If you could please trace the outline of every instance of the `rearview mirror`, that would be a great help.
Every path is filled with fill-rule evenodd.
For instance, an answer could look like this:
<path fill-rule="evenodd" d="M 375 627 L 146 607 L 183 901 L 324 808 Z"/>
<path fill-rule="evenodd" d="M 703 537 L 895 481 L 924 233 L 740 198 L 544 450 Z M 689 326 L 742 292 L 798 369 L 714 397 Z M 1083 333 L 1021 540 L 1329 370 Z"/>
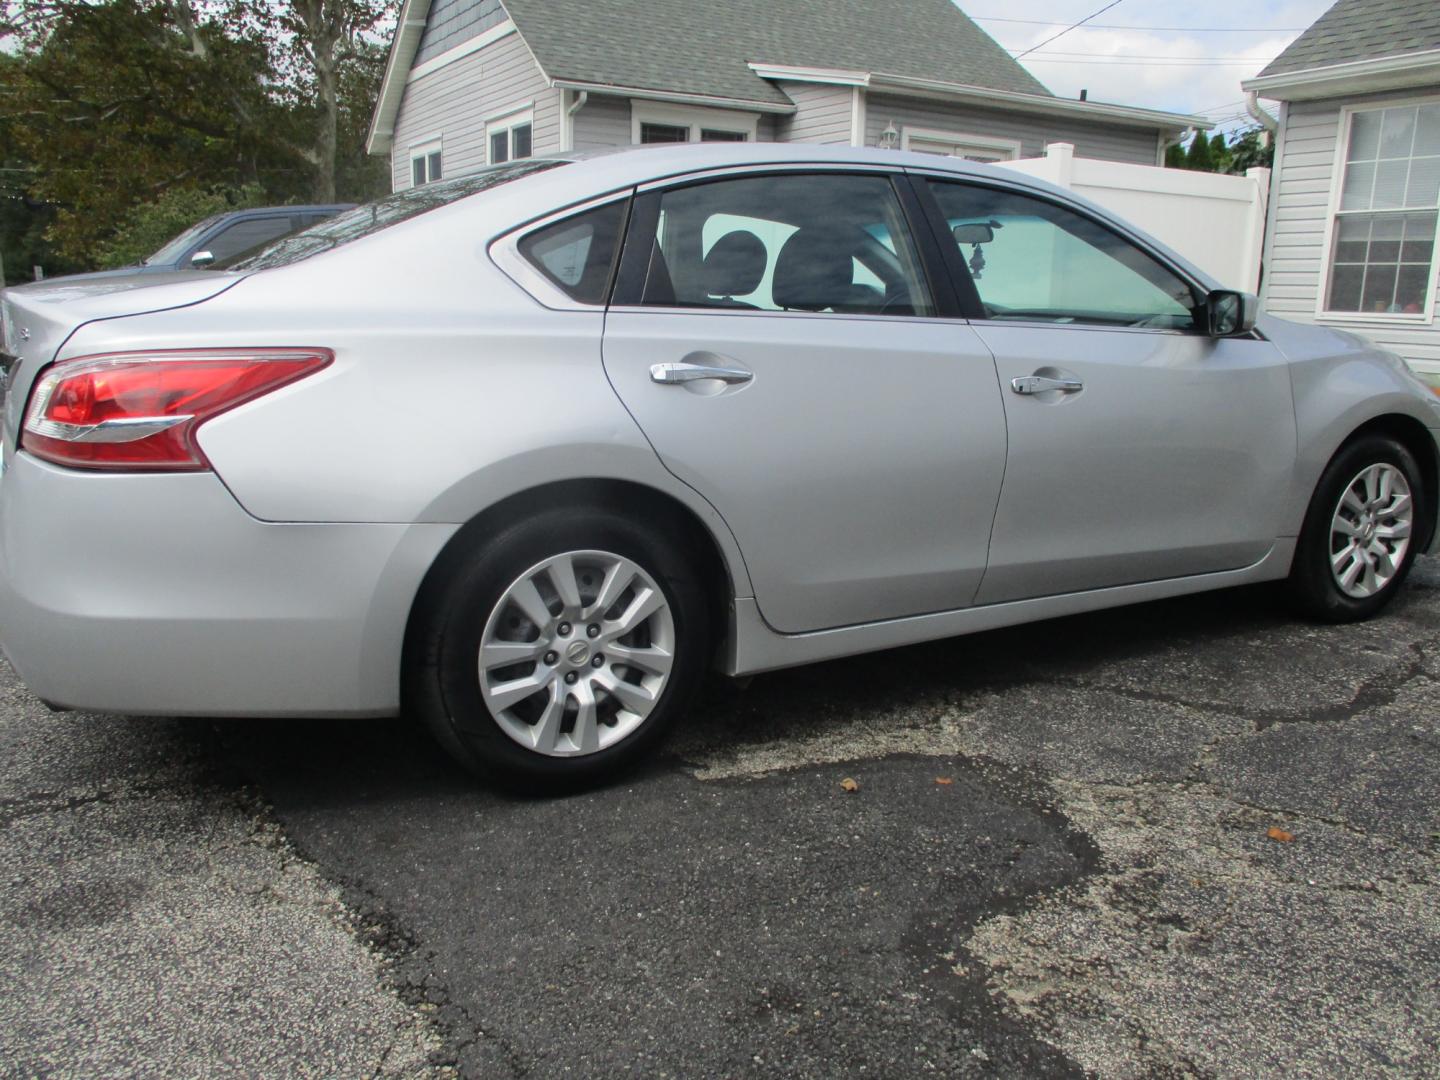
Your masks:
<path fill-rule="evenodd" d="M 955 241 L 959 244 L 969 244 L 974 245 L 991 243 L 995 234 L 991 225 L 984 223 L 968 223 L 954 226 L 952 230 Z"/>
<path fill-rule="evenodd" d="M 191 257 L 190 262 L 192 266 L 197 267 L 205 266 L 214 261 L 214 256 L 209 250 L 203 250 L 196 253 Z"/>
<path fill-rule="evenodd" d="M 1223 290 L 1215 290 L 1208 295 L 1206 304 L 1209 335 L 1213 337 L 1227 337 L 1249 332 L 1253 329 L 1258 309 L 1258 299 L 1254 294 Z"/>

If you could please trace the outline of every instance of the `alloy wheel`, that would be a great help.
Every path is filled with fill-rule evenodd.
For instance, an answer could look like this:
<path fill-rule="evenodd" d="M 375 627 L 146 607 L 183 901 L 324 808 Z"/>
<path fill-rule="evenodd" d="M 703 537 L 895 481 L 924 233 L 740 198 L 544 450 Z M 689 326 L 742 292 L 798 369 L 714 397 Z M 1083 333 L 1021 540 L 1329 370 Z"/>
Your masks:
<path fill-rule="evenodd" d="M 547 756 L 574 757 L 596 753 L 624 739 L 642 725 L 660 699 L 673 666 L 676 636 L 674 618 L 662 588 L 639 564 L 615 553 L 585 549 L 556 555 L 533 566 L 514 580 L 494 606 L 483 631 L 478 660 L 480 686 L 486 707 L 506 735 L 526 749 Z"/>
<path fill-rule="evenodd" d="M 1333 514 L 1330 530 L 1330 566 L 1335 583 L 1345 595 L 1358 599 L 1368 598 L 1382 591 L 1400 570 L 1410 543 L 1414 513 L 1412 494 L 1404 473 L 1391 463 L 1379 462 L 1366 467 L 1345 488 Z"/>

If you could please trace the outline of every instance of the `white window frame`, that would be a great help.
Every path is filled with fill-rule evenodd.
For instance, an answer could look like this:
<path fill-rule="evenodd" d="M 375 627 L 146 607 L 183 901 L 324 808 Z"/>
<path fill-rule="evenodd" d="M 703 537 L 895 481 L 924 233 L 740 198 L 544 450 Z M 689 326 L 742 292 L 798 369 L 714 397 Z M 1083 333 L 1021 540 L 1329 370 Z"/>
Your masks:
<path fill-rule="evenodd" d="M 759 114 L 741 111 L 708 107 L 665 104 L 632 99 L 631 108 L 632 145 L 641 145 L 642 124 L 649 123 L 689 128 L 689 142 L 699 142 L 701 130 L 717 130 L 744 134 L 746 142 L 757 142 Z"/>
<path fill-rule="evenodd" d="M 996 136 L 971 134 L 905 125 L 901 131 L 901 150 L 910 150 L 912 140 L 949 144 L 956 147 L 971 147 L 982 150 L 1001 152 L 1008 156 L 1003 160 L 1016 160 L 1021 156 L 1022 144 L 1020 140 Z"/>
<path fill-rule="evenodd" d="M 414 168 L 416 160 L 427 160 L 426 166 L 427 178 L 423 184 L 433 183 L 437 179 L 443 179 L 445 171 L 442 135 L 436 134 L 410 144 L 409 149 L 409 166 L 406 187 L 411 188 L 417 186 L 414 181 Z M 441 177 L 435 178 L 429 177 L 428 160 L 429 156 L 438 152 L 441 156 Z"/>
<path fill-rule="evenodd" d="M 531 149 L 529 157 L 534 157 L 536 152 L 533 101 L 519 106 L 513 106 L 485 117 L 483 134 L 485 158 L 487 164 L 496 164 L 491 159 L 491 140 L 493 135 L 504 132 L 506 136 L 507 162 L 516 160 L 513 151 L 513 129 L 530 124 L 531 132 Z"/>
<path fill-rule="evenodd" d="M 1433 324 L 1436 299 L 1436 280 L 1440 273 L 1440 204 L 1435 209 L 1437 220 L 1436 236 L 1432 243 L 1431 266 L 1422 311 L 1418 313 L 1360 312 L 1331 311 L 1326 308 L 1333 270 L 1333 251 L 1335 228 L 1339 216 L 1353 117 L 1360 113 L 1382 111 L 1389 108 L 1440 104 L 1440 96 L 1421 96 L 1348 105 L 1341 108 L 1320 259 L 1319 285 L 1315 303 L 1316 318 L 1325 322 L 1368 323 L 1429 326 Z M 1410 208 L 1407 212 L 1427 212 L 1427 208 Z M 1372 211 L 1353 211 L 1349 213 L 1372 213 Z"/>

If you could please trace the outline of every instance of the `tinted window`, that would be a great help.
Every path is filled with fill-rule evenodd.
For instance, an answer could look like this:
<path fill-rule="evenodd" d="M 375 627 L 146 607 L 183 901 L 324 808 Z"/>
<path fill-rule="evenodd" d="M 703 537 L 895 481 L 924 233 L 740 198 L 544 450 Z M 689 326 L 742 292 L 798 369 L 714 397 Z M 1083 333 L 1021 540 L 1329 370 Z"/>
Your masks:
<path fill-rule="evenodd" d="M 650 305 L 878 315 L 933 314 L 933 308 L 897 197 L 888 176 L 828 174 L 739 178 L 669 189 L 644 196 L 644 208 L 637 203 L 636 222 L 654 222 L 654 241 L 641 237 L 633 255 L 627 253 L 626 301 Z"/>
<path fill-rule="evenodd" d="M 277 239 L 293 231 L 294 225 L 292 217 L 287 214 L 282 216 L 245 219 L 237 222 L 205 241 L 204 250 L 210 252 L 216 262 L 222 261 L 240 253 Z"/>
<path fill-rule="evenodd" d="M 196 239 L 215 224 L 224 214 L 217 214 L 202 220 L 182 232 L 149 257 L 142 261 L 142 265 L 164 265 L 173 263 L 184 255 L 193 245 Z"/>
<path fill-rule="evenodd" d="M 591 304 L 604 304 L 624 218 L 627 201 L 621 200 L 576 215 L 528 234 L 518 246 L 521 254 L 555 284 L 575 300 Z"/>
<path fill-rule="evenodd" d="M 1185 281 L 1129 241 L 1088 218 L 1046 201 L 1010 192 L 957 183 L 934 181 L 930 183 L 988 318 L 1182 329 L 1199 328 L 1199 298 Z"/>

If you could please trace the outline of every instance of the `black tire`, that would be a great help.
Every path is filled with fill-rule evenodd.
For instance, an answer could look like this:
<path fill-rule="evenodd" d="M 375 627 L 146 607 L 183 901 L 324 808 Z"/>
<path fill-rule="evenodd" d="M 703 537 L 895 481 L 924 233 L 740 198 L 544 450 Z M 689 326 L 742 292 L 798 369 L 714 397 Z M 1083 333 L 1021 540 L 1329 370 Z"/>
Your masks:
<path fill-rule="evenodd" d="M 1301 613 L 1320 620 L 1338 623 L 1364 620 L 1378 613 L 1393 599 L 1408 575 L 1418 549 L 1417 543 L 1430 510 L 1426 504 L 1421 471 L 1414 457 L 1403 445 L 1383 435 L 1363 436 L 1341 448 L 1323 472 L 1308 508 L 1287 584 L 1291 600 Z M 1366 469 L 1377 464 L 1387 464 L 1401 471 L 1410 489 L 1413 503 L 1411 540 L 1393 576 L 1371 596 L 1361 598 L 1346 594 L 1331 571 L 1331 526 L 1338 504 L 1349 485 Z"/>
<path fill-rule="evenodd" d="M 547 512 L 522 520 L 450 562 L 427 587 L 418 607 L 407 668 L 408 707 L 423 719 L 441 743 L 459 762 L 484 779 L 515 789 L 551 791 L 578 788 L 614 776 L 654 749 L 680 714 L 687 710 L 706 670 L 709 652 L 706 593 L 696 571 L 700 564 L 675 537 L 653 531 L 612 511 L 597 509 L 566 509 Z M 617 742 L 580 757 L 549 756 L 522 745 L 506 733 L 487 706 L 481 689 L 478 656 L 485 624 L 509 587 L 531 568 L 555 555 L 579 551 L 609 552 L 634 562 L 661 588 L 674 623 L 673 663 L 656 701 L 637 728 Z"/>

